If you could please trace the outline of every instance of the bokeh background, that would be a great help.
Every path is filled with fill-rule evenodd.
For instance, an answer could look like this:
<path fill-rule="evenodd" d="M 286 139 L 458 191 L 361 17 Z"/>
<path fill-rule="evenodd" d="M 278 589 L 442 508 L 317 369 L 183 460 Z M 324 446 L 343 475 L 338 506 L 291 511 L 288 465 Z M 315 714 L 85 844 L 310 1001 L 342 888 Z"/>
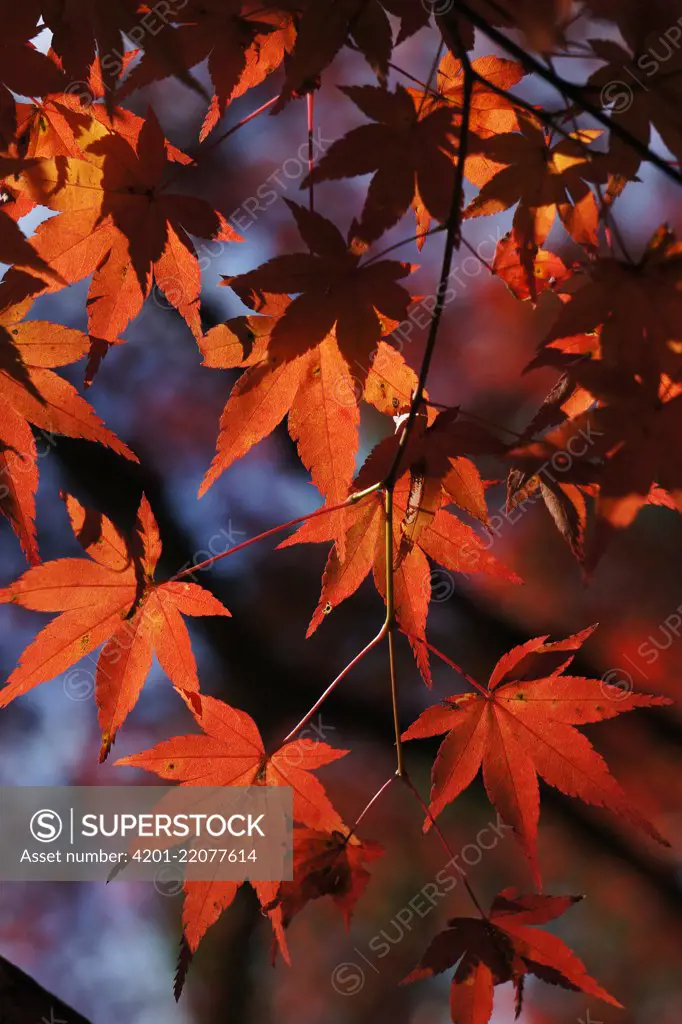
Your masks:
<path fill-rule="evenodd" d="M 328 899 L 311 904 L 289 929 L 293 968 L 269 963 L 270 929 L 248 887 L 203 940 L 179 1006 L 173 1001 L 172 984 L 180 934 L 181 896 L 161 896 L 150 884 L 0 886 L 0 952 L 97 1024 L 341 1023 L 390 1020 L 398 1024 L 438 1024 L 448 1021 L 448 977 L 398 988 L 445 919 L 473 911 L 461 882 L 423 918 L 404 911 L 445 865 L 436 837 L 421 835 L 422 813 L 402 788 L 393 786 L 365 819 L 360 833 L 387 847 L 348 932 Z M 218 419 L 236 374 L 204 368 L 194 339 L 161 294 L 153 297 L 126 334 L 126 342 L 109 353 L 88 396 L 107 424 L 141 457 L 139 468 L 85 442 L 40 437 L 39 535 L 44 559 L 78 553 L 58 492 L 64 488 L 129 529 L 144 489 L 158 518 L 165 547 L 161 569 L 171 573 L 315 507 L 318 502 L 284 427 L 226 473 L 200 502 L 195 493 L 214 452 Z M 543 787 L 540 847 L 546 891 L 584 893 L 588 898 L 554 926 L 596 978 L 627 1007 L 621 1012 L 579 995 L 529 981 L 524 1012 L 526 1024 L 677 1024 L 682 1018 L 682 771 L 682 724 L 678 708 L 629 716 L 586 730 L 634 800 L 671 840 L 671 850 L 657 848 L 616 820 Z M 675 618 L 682 603 L 682 521 L 671 511 L 649 508 L 607 554 L 588 587 L 544 509 L 537 504 L 500 528 L 493 550 L 525 579 L 522 588 L 435 573 L 429 638 L 481 680 L 507 648 L 541 632 L 560 637 L 598 621 L 601 625 L 579 659 L 578 671 L 677 699 L 681 693 L 682 631 Z M 309 545 L 280 551 L 266 541 L 199 574 L 199 581 L 231 608 L 234 618 L 191 621 L 203 689 L 252 714 L 267 740 L 285 735 L 351 657 L 373 636 L 382 620 L 382 603 L 369 582 L 306 642 L 305 629 L 317 600 L 326 551 Z M 305 102 L 296 100 L 279 117 L 260 116 L 206 156 L 178 185 L 241 217 L 245 243 L 224 248 L 198 243 L 205 262 L 203 312 L 207 329 L 244 309 L 219 279 L 301 246 L 282 198 L 300 198 L 306 130 Z M 554 382 L 552 373 L 521 374 L 540 337 L 543 321 L 462 249 L 456 299 L 447 308 L 429 386 L 431 398 L 520 431 Z M 141 772 L 97 764 L 98 736 L 92 691 L 94 661 L 86 659 L 76 670 L 35 690 L 0 714 L 0 784 L 97 784 L 151 783 Z M 394 769 L 386 650 L 373 652 L 341 686 L 314 722 L 329 742 L 353 752 L 321 775 L 348 822 Z M 662 220 L 682 230 L 682 193 L 645 166 L 616 209 L 627 248 L 638 254 Z M 192 727 L 186 710 L 157 665 L 112 754 L 131 754 Z M 134 96 L 129 105 L 142 114 L 151 103 L 171 141 L 194 154 L 204 109 L 201 99 L 171 79 Z M 335 85 L 372 79 L 362 59 L 346 50 L 326 76 L 316 104 L 317 127 L 328 142 L 363 119 Z M 505 886 L 530 887 L 529 872 L 513 839 L 503 838 L 465 870 L 483 902 Z M 497 818 L 478 780 L 441 818 L 452 849 L 460 852 Z M 400 646 L 401 717 L 406 726 L 432 700 L 460 691 L 463 681 L 447 667 L 434 663 L 435 693 L 426 692 L 405 645 Z M 40 625 L 41 615 L 5 605 L 0 610 L 0 671 L 5 679 Z M 317 206 L 345 230 L 361 207 L 366 180 L 318 186 Z M 37 301 L 31 316 L 85 329 L 86 283 Z M 431 295 L 437 280 L 443 241 L 434 236 L 420 254 L 409 244 L 399 254 L 420 264 L 412 290 Z M 396 50 L 396 61 L 419 77 L 429 74 L 437 37 L 425 31 Z M 467 224 L 465 237 L 487 257 L 511 220 L 504 215 Z M 17 541 L 6 523 L 0 529 L 0 586 L 25 569 Z M 408 766 L 424 794 L 436 741 L 408 745 Z M 276 93 L 277 81 L 271 80 L 232 105 L 222 128 L 236 122 Z M 370 411 L 363 419 L 362 457 L 393 425 Z M 278 199 L 265 211 L 248 212 L 257 188 L 279 170 Z M 494 1024 L 513 1019 L 513 996 L 509 985 L 497 993 Z M 519 94 L 550 106 L 558 99 L 539 85 L 524 81 Z M 415 329 L 403 353 L 418 368 L 426 332 Z M 558 228 L 549 243 L 569 261 L 579 256 Z M 489 488 L 491 512 L 503 516 L 504 486 Z M 590 65 L 573 60 L 560 70 L 583 81 Z M 414 233 L 408 217 L 379 246 Z M 83 365 L 66 371 L 81 386 Z M 496 52 L 482 43 L 477 54 Z"/>

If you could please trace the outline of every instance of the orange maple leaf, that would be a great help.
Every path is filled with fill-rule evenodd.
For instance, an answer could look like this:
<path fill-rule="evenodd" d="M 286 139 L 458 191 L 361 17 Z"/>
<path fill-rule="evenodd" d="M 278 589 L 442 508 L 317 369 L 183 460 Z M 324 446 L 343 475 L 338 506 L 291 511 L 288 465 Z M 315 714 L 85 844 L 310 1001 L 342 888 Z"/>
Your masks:
<path fill-rule="evenodd" d="M 191 954 L 195 953 L 202 939 L 208 930 L 231 905 L 244 881 L 185 881 L 184 886 L 185 896 L 182 913 L 183 935 Z M 268 915 L 274 934 L 274 940 L 279 945 L 286 963 L 290 962 L 282 921 L 282 909 L 278 906 L 272 907 L 278 888 L 278 882 L 252 880 L 248 884 L 253 888 L 261 906 L 264 915 Z M 183 989 L 187 965 L 182 965 L 182 954 L 175 986 L 175 996 L 178 1000 Z"/>
<path fill-rule="evenodd" d="M 0 510 L 11 522 L 29 562 L 36 564 L 39 560 L 35 528 L 35 496 L 38 484 L 38 453 L 31 425 L 38 429 L 49 444 L 55 434 L 99 442 L 127 458 L 137 461 L 136 457 L 102 422 L 88 403 L 80 397 L 75 388 L 51 369 L 76 362 L 89 350 L 89 338 L 85 333 L 56 324 L 24 319 L 29 303 L 0 311 L 0 400 L 3 410 L 0 426 Z"/>
<path fill-rule="evenodd" d="M 430 478 L 428 463 L 418 475 L 414 465 L 400 476 L 393 491 L 393 576 L 396 620 L 408 636 L 425 682 L 430 685 L 428 654 L 423 644 L 432 585 L 429 557 L 451 572 L 485 574 L 518 584 L 519 578 L 492 555 L 478 534 L 443 507 L 455 502 L 464 510 L 483 519 L 486 515 L 482 484 L 476 466 L 458 452 L 459 437 L 454 433 L 451 446 L 452 459 L 440 453 Z M 306 523 L 279 547 L 286 547 L 300 543 L 334 542 L 324 573 L 320 598 L 307 632 L 309 637 L 331 611 L 354 593 L 371 571 L 378 591 L 385 598 L 386 578 L 385 511 L 383 494 L 374 493 L 345 510 L 345 536 L 339 537 L 329 516 L 321 516 Z M 373 450 L 354 482 L 353 490 L 361 491 L 384 478 L 390 468 L 397 449 L 397 437 L 390 437 Z M 414 447 L 405 453 L 405 463 L 420 447 L 416 437 Z"/>
<path fill-rule="evenodd" d="M 165 740 L 149 750 L 117 760 L 117 765 L 141 768 L 184 786 L 285 786 L 293 788 L 293 818 L 307 828 L 324 831 L 345 831 L 345 826 L 330 802 L 322 784 L 311 772 L 344 756 L 349 752 L 306 738 L 293 739 L 271 754 L 267 754 L 258 727 L 248 714 L 211 697 L 196 694 L 185 698 L 187 705 L 203 732 Z M 242 882 L 228 881 L 187 881 L 185 885 L 186 898 L 183 910 L 184 934 L 191 950 L 195 950 L 207 930 L 231 904 Z M 288 955 L 283 929 L 282 906 L 276 905 L 279 882 L 253 882 L 252 884 L 265 911 L 269 914 L 277 941 L 287 961 Z"/>
<path fill-rule="evenodd" d="M 260 315 L 235 318 L 210 330 L 200 343 L 206 366 L 225 368 L 238 366 L 246 369 L 233 388 L 222 415 L 216 453 L 199 491 L 202 496 L 224 471 L 272 432 L 288 413 L 289 432 L 316 487 L 332 506 L 346 500 L 355 472 L 360 416 L 358 405 L 360 398 L 391 416 L 408 406 L 417 378 L 401 355 L 386 342 L 378 343 L 364 389 L 341 354 L 333 331 L 310 351 L 290 361 L 281 361 L 269 354 L 271 335 L 291 304 L 288 296 L 265 295 L 249 297 L 249 302 Z M 336 520 L 342 545 L 346 510 L 341 509 L 329 515 Z"/>
<path fill-rule="evenodd" d="M 354 379 L 332 332 L 310 351 L 290 361 L 279 361 L 269 354 L 269 344 L 273 332 L 290 305 L 289 297 L 265 295 L 261 304 L 255 296 L 252 302 L 262 315 L 242 318 L 220 325 L 209 332 L 200 344 L 204 353 L 204 364 L 216 367 L 242 366 L 247 368 L 235 385 L 221 417 L 216 454 L 198 492 L 202 495 L 226 469 L 274 430 L 288 412 L 290 434 L 297 444 L 300 456 L 320 493 L 334 505 L 346 500 L 354 474 L 360 416 Z M 251 353 L 244 359 L 244 342 L 248 334 L 254 342 Z"/>
<path fill-rule="evenodd" d="M 601 135 L 601 131 L 584 129 L 572 133 L 552 146 L 548 133 L 540 121 L 521 111 L 518 115 L 520 131 L 496 135 L 479 143 L 480 153 L 503 167 L 484 186 L 465 211 L 465 217 L 489 216 L 516 206 L 512 234 L 522 253 L 532 291 L 534 278 L 533 261 L 538 249 L 544 244 L 558 215 L 567 231 L 574 241 L 594 251 L 598 246 L 599 209 L 591 185 L 607 181 L 607 172 L 603 157 L 588 150 L 587 146 Z"/>
<path fill-rule="evenodd" d="M 264 9 L 263 5 L 253 4 L 253 13 L 239 0 L 191 0 L 184 4 L 178 18 L 181 22 L 174 32 L 174 41 L 185 67 L 191 68 L 207 60 L 214 94 L 199 137 L 203 141 L 224 114 L 228 104 L 262 82 L 281 65 L 285 55 L 294 46 L 295 34 L 292 18 L 285 12 Z M 145 54 L 128 76 L 119 90 L 119 96 L 122 100 L 131 93 L 173 73 L 169 65 L 150 52 Z"/>
<path fill-rule="evenodd" d="M 179 691 L 197 694 L 199 683 L 190 638 L 182 616 L 231 615 L 215 597 L 198 585 L 183 581 L 156 583 L 153 576 L 162 548 L 157 525 L 147 499 L 143 497 L 138 514 L 136 539 L 129 545 L 107 517 L 84 509 L 73 497 L 65 498 L 73 531 L 90 558 L 86 559 L 60 559 L 29 569 L 20 579 L 0 591 L 0 603 L 13 603 L 35 611 L 61 613 L 50 624 L 43 628 L 28 647 L 0 693 L 0 708 L 39 684 L 55 677 L 105 643 L 96 665 L 95 689 L 102 740 L 100 760 L 106 758 L 117 732 L 136 703 L 156 653 L 160 664 Z"/>
<path fill-rule="evenodd" d="M 572 275 L 559 255 L 545 249 L 538 249 L 532 258 L 533 274 L 533 288 L 529 285 L 527 269 L 528 259 L 524 254 L 517 239 L 510 232 L 498 242 L 491 268 L 505 283 L 514 296 L 523 301 L 531 300 L 536 305 L 538 296 L 548 289 L 559 285 Z"/>
<path fill-rule="evenodd" d="M 168 146 L 152 110 L 143 122 L 127 119 L 124 133 L 97 128 L 94 140 L 83 146 L 83 159 L 65 155 L 43 160 L 30 167 L 13 183 L 36 202 L 60 213 L 39 225 L 34 244 L 37 251 L 69 284 L 93 274 L 88 303 L 89 332 L 94 338 L 113 342 L 139 312 L 154 283 L 181 314 L 197 338 L 201 335 L 199 308 L 201 277 L 195 248 L 188 234 L 224 241 L 241 240 L 222 215 L 202 199 L 166 192 L 162 180 L 169 162 Z M 2 285 L 13 297 L 26 295 L 26 276 L 10 271 Z"/>
<path fill-rule="evenodd" d="M 469 113 L 469 133 L 467 157 L 464 168 L 465 178 L 480 187 L 502 168 L 479 151 L 477 139 L 488 139 L 497 134 L 513 132 L 519 128 L 515 105 L 512 98 L 500 95 L 477 78 L 473 83 Z M 464 106 L 464 71 L 461 61 L 448 51 L 439 65 L 434 90 L 409 89 L 415 100 L 420 118 L 425 117 L 435 109 L 445 106 L 450 108 L 455 126 L 461 126 Z M 471 61 L 473 72 L 500 89 L 507 91 L 521 80 L 525 73 L 523 67 L 516 62 L 493 56 L 485 56 Z M 417 189 L 413 204 L 420 236 L 417 240 L 418 249 L 423 247 L 431 222 L 431 215 Z"/>

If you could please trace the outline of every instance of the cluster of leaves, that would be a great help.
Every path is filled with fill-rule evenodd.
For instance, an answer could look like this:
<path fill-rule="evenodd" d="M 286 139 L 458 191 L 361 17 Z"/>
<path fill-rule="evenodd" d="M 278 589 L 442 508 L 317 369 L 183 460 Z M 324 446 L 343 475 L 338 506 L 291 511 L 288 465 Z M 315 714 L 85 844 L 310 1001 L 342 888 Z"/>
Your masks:
<path fill-rule="evenodd" d="M 1 707 L 102 647 L 95 671 L 103 760 L 139 695 L 155 655 L 202 730 L 122 761 L 184 784 L 292 786 L 295 823 L 293 881 L 252 883 L 287 960 L 286 927 L 309 901 L 328 894 L 347 919 L 369 880 L 367 865 L 383 852 L 342 821 L 313 772 L 347 753 L 291 735 L 269 755 L 250 716 L 202 694 L 184 615 L 230 615 L 206 590 L 181 578 L 154 580 L 162 545 L 151 507 L 143 498 L 133 536 L 126 538 L 110 520 L 65 496 L 69 520 L 88 557 L 41 563 L 34 523 L 39 464 L 33 430 L 99 441 L 130 460 L 136 456 L 103 425 L 87 402 L 54 370 L 87 357 L 86 387 L 156 287 L 185 321 L 208 367 L 242 370 L 222 414 L 216 454 L 200 493 L 288 417 L 288 430 L 325 505 L 283 544 L 328 543 L 331 548 L 309 634 L 371 574 L 388 612 L 378 642 L 399 628 L 407 635 L 424 681 L 431 686 L 427 625 L 432 561 L 454 573 L 479 573 L 518 585 L 518 576 L 490 553 L 482 534 L 490 524 L 480 459 L 504 466 L 511 508 L 537 491 L 586 573 L 592 571 L 609 543 L 649 502 L 682 511 L 680 296 L 682 292 L 682 246 L 668 227 L 659 227 L 639 261 L 627 254 L 614 217 L 620 197 L 647 158 L 680 182 L 676 167 L 648 149 L 654 128 L 678 162 L 682 157 L 676 60 L 623 110 L 608 87 L 653 32 L 674 22 L 673 4 L 567 0 L 431 5 L 408 0 L 280 0 L 271 4 L 218 0 L 163 5 L 165 13 L 136 0 L 90 0 L 82 5 L 29 0 L 4 5 L 0 71 L 0 258 L 11 265 L 0 285 L 1 509 L 10 522 L 32 567 L 0 592 L 0 600 L 59 615 L 30 644 L 0 695 Z M 271 115 L 306 95 L 311 131 L 315 93 L 344 46 L 362 54 L 378 83 L 341 87 L 364 121 L 332 144 L 301 184 L 309 203 L 287 202 L 305 250 L 279 255 L 247 273 L 223 279 L 251 312 L 203 332 L 196 238 L 240 242 L 221 210 L 172 187 L 179 167 L 200 162 L 167 140 L 152 109 L 142 118 L 121 105 L 136 90 L 173 75 L 207 99 L 201 143 L 212 134 L 233 100 L 277 75 Z M 606 699 L 600 681 L 564 673 L 591 630 L 562 641 L 533 640 L 503 657 L 484 686 L 429 707 L 397 740 L 399 775 L 406 776 L 400 741 L 447 733 L 435 763 L 426 830 L 482 769 L 487 793 L 522 845 L 537 886 L 538 775 L 563 792 L 614 811 L 665 842 L 630 805 L 600 756 L 574 727 L 667 701 L 634 692 L 618 703 Z M 465 410 L 431 405 L 424 385 L 443 310 L 449 260 L 468 220 L 512 210 L 513 223 L 489 267 L 517 297 L 553 320 L 529 369 L 548 366 L 558 371 L 557 385 L 513 445 Z M 457 919 L 436 939 L 409 981 L 456 965 L 451 1006 L 454 1024 L 484 1024 L 492 1015 L 493 985 L 514 981 L 519 1007 L 526 973 L 614 1002 L 558 939 L 528 927 L 558 918 L 574 899 L 504 892 L 481 920 Z M 414 265 L 368 250 L 411 211 L 417 225 L 416 247 L 443 232 L 446 253 L 422 369 L 417 375 L 390 340 L 414 301 L 406 284 Z M 235 897 L 238 883 L 187 883 L 183 933 L 190 952 Z M 86 333 L 28 318 L 35 299 L 89 278 Z M 394 49 L 423 29 L 444 40 L 428 82 L 388 83 Z M 364 202 L 345 234 L 314 207 L 329 182 L 371 175 Z M 584 88 L 565 82 L 532 54 L 579 55 L 600 64 Z M 556 111 L 532 106 L 514 89 L 533 70 L 552 83 L 565 104 Z M 362 406 L 386 416 L 387 434 L 357 471 Z M 510 55 L 471 58 L 477 27 Z M 39 207 L 53 211 L 28 241 L 16 222 Z M 571 260 L 547 247 L 559 225 Z M 610 22 L 622 41 L 595 36 L 598 21 Z M 196 68 L 206 60 L 212 90 L 206 94 Z M 48 53 L 33 42 L 45 27 L 52 33 Z M 523 33 L 525 50 L 504 33 L 508 28 Z"/>

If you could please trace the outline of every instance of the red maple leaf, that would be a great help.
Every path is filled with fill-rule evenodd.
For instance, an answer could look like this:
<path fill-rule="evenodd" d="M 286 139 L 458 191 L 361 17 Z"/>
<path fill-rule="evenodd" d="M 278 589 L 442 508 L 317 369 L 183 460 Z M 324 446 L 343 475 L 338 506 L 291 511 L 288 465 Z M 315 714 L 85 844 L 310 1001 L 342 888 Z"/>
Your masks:
<path fill-rule="evenodd" d="M 548 983 L 589 994 L 621 1009 L 621 1004 L 595 981 L 578 958 L 560 938 L 548 932 L 529 927 L 554 921 L 583 897 L 573 896 L 517 895 L 513 888 L 501 892 L 492 903 L 490 916 L 482 919 L 456 918 L 449 920 L 447 929 L 436 936 L 417 967 L 403 980 L 402 984 L 417 981 L 456 967 L 452 980 L 450 1004 L 452 1024 L 488 1024 L 493 1012 L 494 986 L 512 981 L 516 991 L 516 1017 L 521 1014 L 525 976 L 532 975 Z"/>
<path fill-rule="evenodd" d="M 307 92 L 319 84 L 319 77 L 346 43 L 351 44 L 363 54 L 381 82 L 385 84 L 393 43 L 393 32 L 387 13 L 400 19 L 400 28 L 396 44 L 406 39 L 428 23 L 430 15 L 428 7 L 410 0 L 303 0 L 280 0 L 278 7 L 300 13 L 303 6 L 294 49 L 286 65 L 286 78 L 280 98 L 273 112 L 279 111 L 289 99 Z"/>
<path fill-rule="evenodd" d="M 531 865 L 536 883 L 540 881 L 537 859 L 537 830 L 540 806 L 538 775 L 562 792 L 594 805 L 607 807 L 647 832 L 653 839 L 668 845 L 654 827 L 631 807 L 626 796 L 608 770 L 604 760 L 575 726 L 605 720 L 636 708 L 669 705 L 670 699 L 631 692 L 614 700 L 603 680 L 567 676 L 563 673 L 595 627 L 561 641 L 548 644 L 546 636 L 533 639 L 502 656 L 491 674 L 486 689 L 450 697 L 426 710 L 402 735 L 405 740 L 425 738 L 447 732 L 433 767 L 430 813 L 434 818 L 471 784 L 481 767 L 488 796 L 517 837 Z"/>
<path fill-rule="evenodd" d="M 248 714 L 208 696 L 196 695 L 186 702 L 203 733 L 177 737 L 164 741 L 147 751 L 118 760 L 116 764 L 142 768 L 153 772 L 162 778 L 190 786 L 247 786 L 251 785 L 288 786 L 293 789 L 294 819 L 310 828 L 334 830 L 343 829 L 343 823 L 330 802 L 322 785 L 311 772 L 344 756 L 349 751 L 336 749 L 323 742 L 316 742 L 308 738 L 293 739 L 271 754 L 267 753 L 255 722 Z"/>
<path fill-rule="evenodd" d="M 334 330 L 337 344 L 352 373 L 364 380 L 370 365 L 373 352 L 386 331 L 386 321 L 403 322 L 412 297 L 398 282 L 409 275 L 413 268 L 410 264 L 388 260 L 361 262 L 361 254 L 345 241 L 336 226 L 324 217 L 285 199 L 295 219 L 300 234 L 310 251 L 275 257 L 255 270 L 225 280 L 246 303 L 252 292 L 296 296 L 273 328 L 268 346 L 268 355 L 273 362 L 290 361 L 319 344 Z"/>
<path fill-rule="evenodd" d="M 588 477 L 598 484 L 595 530 L 588 549 L 588 567 L 593 568 L 617 532 L 630 526 L 649 499 L 652 490 L 657 484 L 670 495 L 672 505 L 682 512 L 682 467 L 679 462 L 677 441 L 682 423 L 682 389 L 668 378 L 655 372 L 644 380 L 626 371 L 610 367 L 601 360 L 578 361 L 568 374 L 586 390 L 591 406 L 539 439 L 510 451 L 510 457 L 522 470 L 533 472 L 538 465 L 559 458 L 566 462 L 565 481 L 583 483 Z M 575 452 L 576 457 L 571 456 L 569 466 L 566 452 Z"/>
<path fill-rule="evenodd" d="M 294 830 L 293 847 L 294 866 L 292 880 L 280 883 L 275 901 L 268 909 L 281 908 L 283 928 L 287 928 L 294 916 L 313 900 L 329 896 L 342 914 L 347 927 L 354 907 L 364 892 L 371 876 L 366 866 L 384 854 L 384 848 L 377 843 L 362 841 L 348 831 L 321 831 L 297 826 Z M 272 951 L 274 959 L 279 945 L 274 941 Z"/>
<path fill-rule="evenodd" d="M 63 0 L 40 0 L 41 13 L 45 24 L 52 32 L 52 46 L 70 83 L 81 84 L 88 81 L 94 63 L 99 54 L 101 75 L 108 109 L 111 114 L 114 110 L 118 81 L 127 64 L 124 37 L 141 46 L 172 74 L 203 95 L 203 90 L 190 73 L 182 58 L 172 23 L 181 12 L 182 4 L 178 2 L 164 7 L 142 4 L 137 0 L 80 0 L 76 3 Z M 34 90 L 17 90 L 24 95 L 34 95 Z"/>
<path fill-rule="evenodd" d="M 301 184 L 302 188 L 323 181 L 373 174 L 360 222 L 356 227 L 356 235 L 363 243 L 370 244 L 396 223 L 408 211 L 416 196 L 430 216 L 443 223 L 449 215 L 454 185 L 457 147 L 453 106 L 446 103 L 430 103 L 424 111 L 419 99 L 398 84 L 394 92 L 370 86 L 342 87 L 342 91 L 375 123 L 360 126 L 332 144 L 312 172 Z"/>

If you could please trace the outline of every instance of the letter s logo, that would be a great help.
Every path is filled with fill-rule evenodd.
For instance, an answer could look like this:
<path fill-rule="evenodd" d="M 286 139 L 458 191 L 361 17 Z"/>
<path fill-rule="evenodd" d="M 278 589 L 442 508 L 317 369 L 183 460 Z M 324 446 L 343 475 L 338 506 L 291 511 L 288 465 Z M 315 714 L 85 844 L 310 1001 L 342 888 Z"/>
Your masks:
<path fill-rule="evenodd" d="M 31 819 L 30 824 L 30 830 L 32 835 L 37 841 L 45 843 L 55 841 L 61 834 L 63 828 L 63 824 L 61 819 L 57 812 L 48 809 L 44 809 L 35 813 Z"/>

